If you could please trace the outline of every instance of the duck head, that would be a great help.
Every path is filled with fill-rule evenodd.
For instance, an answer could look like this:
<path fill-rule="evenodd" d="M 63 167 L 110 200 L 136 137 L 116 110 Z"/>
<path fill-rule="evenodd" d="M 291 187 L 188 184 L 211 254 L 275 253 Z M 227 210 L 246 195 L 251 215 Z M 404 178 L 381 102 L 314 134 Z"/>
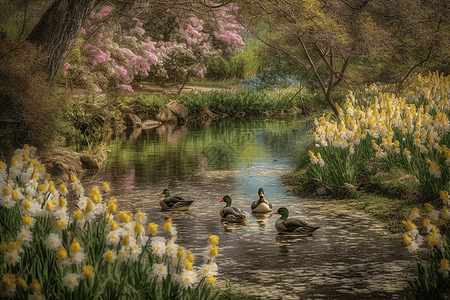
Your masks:
<path fill-rule="evenodd" d="M 264 197 L 264 192 L 263 188 L 259 188 L 258 191 L 259 198 L 260 197 Z"/>
<path fill-rule="evenodd" d="M 273 214 L 277 214 L 281 215 L 281 219 L 286 220 L 288 218 L 289 214 L 289 212 L 287 208 L 285 207 L 280 207 L 277 212 L 271 213 Z"/>
<path fill-rule="evenodd" d="M 164 195 L 167 197 L 171 196 L 170 195 L 170 193 L 169 189 L 164 189 L 164 191 L 159 194 Z"/>
<path fill-rule="evenodd" d="M 230 196 L 226 195 L 227 196 L 224 196 L 222 200 L 219 200 L 219 202 L 224 202 L 226 203 L 226 207 L 230 207 L 231 205 L 231 200 Z"/>

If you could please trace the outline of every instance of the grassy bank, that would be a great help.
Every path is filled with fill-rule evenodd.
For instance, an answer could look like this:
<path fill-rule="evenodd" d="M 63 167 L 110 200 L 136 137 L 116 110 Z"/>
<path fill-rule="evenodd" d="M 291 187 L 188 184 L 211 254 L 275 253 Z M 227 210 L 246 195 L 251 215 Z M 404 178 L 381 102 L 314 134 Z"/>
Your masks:
<path fill-rule="evenodd" d="M 260 90 L 249 88 L 231 88 L 221 91 L 215 91 L 208 93 L 192 93 L 184 95 L 142 94 L 131 97 L 88 94 L 82 97 L 66 98 L 58 119 L 58 135 L 62 136 L 69 141 L 85 144 L 107 140 L 123 129 L 123 119 L 126 114 L 135 114 L 143 120 L 155 119 L 158 112 L 169 102 L 175 100 L 189 109 L 188 123 L 200 123 L 204 121 L 203 115 L 207 109 L 218 116 L 214 121 L 218 121 L 223 118 L 240 118 L 250 116 L 270 116 L 291 113 L 310 113 L 325 106 L 325 101 L 316 94 L 299 93 L 298 87 L 291 87 L 283 90 Z M 208 85 L 204 81 L 202 86 Z"/>
<path fill-rule="evenodd" d="M 380 86 L 372 85 L 360 91 L 350 91 L 344 102 L 338 106 L 339 115 L 325 114 L 314 119 L 314 127 L 309 138 L 299 144 L 297 171 L 284 176 L 283 181 L 297 192 L 314 201 L 317 197 L 328 199 L 336 204 L 366 212 L 383 221 L 389 230 L 402 233 L 406 250 L 415 254 L 425 249 L 428 253 L 427 259 L 418 258 L 417 277 L 410 280 L 408 290 L 408 299 L 447 299 L 450 292 L 448 281 L 450 269 L 450 244 L 448 239 L 450 220 L 449 206 L 450 176 L 450 129 L 448 97 L 450 76 L 430 72 L 427 76 L 417 75 L 401 90 L 393 92 Z"/>

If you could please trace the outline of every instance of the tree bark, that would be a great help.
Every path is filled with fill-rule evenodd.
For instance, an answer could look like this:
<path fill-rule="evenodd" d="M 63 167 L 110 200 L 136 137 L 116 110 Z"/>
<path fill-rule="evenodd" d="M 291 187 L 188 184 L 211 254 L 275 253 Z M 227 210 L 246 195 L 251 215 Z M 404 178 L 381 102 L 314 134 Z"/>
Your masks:
<path fill-rule="evenodd" d="M 48 57 L 45 70 L 48 75 L 47 81 L 52 84 L 63 63 L 74 44 L 78 35 L 83 22 L 89 15 L 96 5 L 100 3 L 100 0 L 56 0 L 44 14 L 25 40 L 40 46 L 42 50 Z"/>

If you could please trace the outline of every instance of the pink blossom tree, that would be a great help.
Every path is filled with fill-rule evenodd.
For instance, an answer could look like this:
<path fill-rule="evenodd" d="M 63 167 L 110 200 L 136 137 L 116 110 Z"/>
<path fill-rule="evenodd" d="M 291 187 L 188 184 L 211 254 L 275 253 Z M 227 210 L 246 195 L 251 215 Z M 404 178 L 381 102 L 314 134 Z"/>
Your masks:
<path fill-rule="evenodd" d="M 71 81 L 84 82 L 87 87 L 97 92 L 121 89 L 132 91 L 131 83 L 136 78 L 148 78 L 161 81 L 183 82 L 180 91 L 192 76 L 203 76 L 206 70 L 206 62 L 208 58 L 216 56 L 231 55 L 240 50 L 244 44 L 238 31 L 243 29 L 238 23 L 234 15 L 238 8 L 234 5 L 230 4 L 211 9 L 203 9 L 203 14 L 199 18 L 199 10 L 192 9 L 188 10 L 181 6 L 174 6 L 156 11 L 147 3 L 136 3 L 126 13 L 113 11 L 110 7 L 106 6 L 99 11 L 91 14 L 81 31 L 75 50 L 64 65 L 63 76 L 69 76 Z M 160 30 L 161 26 L 155 26 L 155 22 L 147 21 L 155 19 L 155 13 L 159 14 L 159 19 L 165 19 L 168 27 Z"/>

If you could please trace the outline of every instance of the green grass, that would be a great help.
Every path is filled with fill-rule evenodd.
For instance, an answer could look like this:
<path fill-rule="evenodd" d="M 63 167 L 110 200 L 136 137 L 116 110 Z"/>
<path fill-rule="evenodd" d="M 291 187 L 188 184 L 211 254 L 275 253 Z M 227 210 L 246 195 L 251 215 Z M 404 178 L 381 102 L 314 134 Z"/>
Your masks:
<path fill-rule="evenodd" d="M 255 300 L 258 299 L 254 296 L 243 293 L 245 292 L 239 291 L 237 292 L 230 289 L 225 289 L 227 290 L 223 290 L 219 295 L 218 300 Z"/>
<path fill-rule="evenodd" d="M 420 207 L 416 198 L 405 199 L 393 197 L 392 195 L 385 195 L 378 192 L 370 192 L 363 190 L 353 190 L 349 192 L 343 197 L 337 198 L 330 196 L 317 196 L 316 191 L 317 187 L 313 186 L 305 181 L 305 170 L 301 169 L 290 173 L 285 174 L 282 178 L 284 184 L 288 186 L 296 193 L 312 199 L 317 198 L 324 198 L 329 199 L 333 205 L 337 205 L 347 209 L 351 209 L 357 211 L 361 211 L 371 215 L 385 224 L 385 228 L 394 233 L 404 232 L 404 226 L 402 222 L 409 214 L 413 207 Z M 403 190 L 404 186 L 398 181 L 391 181 L 390 186 L 393 191 Z M 375 185 L 374 189 L 377 189 Z"/>

